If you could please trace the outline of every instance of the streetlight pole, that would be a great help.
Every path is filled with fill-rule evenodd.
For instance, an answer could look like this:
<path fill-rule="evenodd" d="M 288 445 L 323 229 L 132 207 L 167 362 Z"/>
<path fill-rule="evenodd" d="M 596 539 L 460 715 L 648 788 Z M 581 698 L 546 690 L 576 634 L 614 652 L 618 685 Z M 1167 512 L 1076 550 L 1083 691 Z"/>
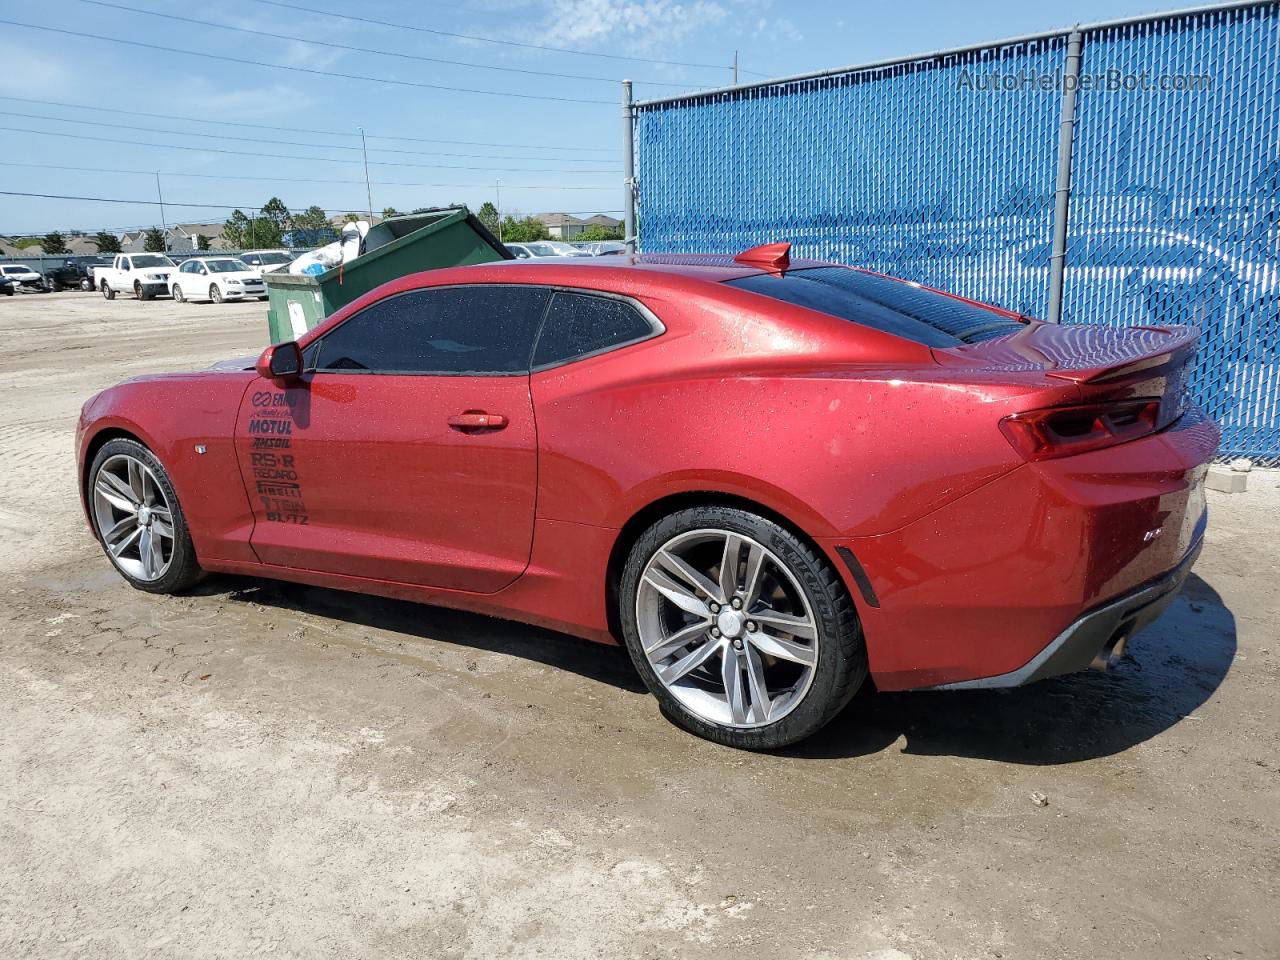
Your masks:
<path fill-rule="evenodd" d="M 371 185 L 369 177 L 369 173 L 367 155 L 367 146 L 363 127 L 359 128 L 362 141 L 362 151 L 364 166 L 364 171 L 366 183 L 369 221 L 371 227 L 373 224 L 373 208 L 371 194 Z"/>
<path fill-rule="evenodd" d="M 161 186 L 160 174 L 157 170 L 156 175 L 156 182 L 159 205 L 164 241 L 164 249 L 167 253 L 168 245 L 167 225 L 165 217 L 163 198 Z"/>
<path fill-rule="evenodd" d="M 502 216 L 501 212 L 500 179 L 495 180 L 496 202 L 498 233 L 498 237 L 500 244 L 502 241 Z"/>

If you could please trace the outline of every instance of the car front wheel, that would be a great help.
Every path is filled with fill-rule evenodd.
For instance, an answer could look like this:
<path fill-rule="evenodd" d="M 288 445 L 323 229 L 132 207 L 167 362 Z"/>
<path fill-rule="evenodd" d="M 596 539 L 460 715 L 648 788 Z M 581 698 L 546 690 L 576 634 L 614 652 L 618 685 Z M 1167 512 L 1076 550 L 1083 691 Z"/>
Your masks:
<path fill-rule="evenodd" d="M 172 289 L 172 296 L 175 301 L 180 302 L 184 302 L 184 295 L 180 286 L 175 284 Z"/>
<path fill-rule="evenodd" d="M 170 480 L 161 463 L 148 448 L 133 440 L 121 439 L 108 441 L 97 453 L 90 468 L 87 493 L 94 531 L 110 561 L 129 583 L 137 589 L 157 593 L 172 593 L 187 588 L 202 576 L 183 513 Z"/>
<path fill-rule="evenodd" d="M 212 302 L 216 304 L 219 304 L 223 302 L 223 297 L 220 289 L 216 283 L 210 285 L 209 292 L 209 296 Z"/>
<path fill-rule="evenodd" d="M 630 551 L 619 592 L 624 640 L 637 669 L 669 719 L 699 736 L 740 749 L 774 749 L 798 742 L 819 730 L 845 706 L 866 677 L 867 661 L 860 626 L 849 595 L 828 560 L 790 531 L 762 516 L 734 507 L 708 506 L 681 510 L 660 520 L 642 534 Z"/>
<path fill-rule="evenodd" d="M 114 299 L 116 295 L 115 291 L 108 285 L 106 281 L 103 281 L 101 285 L 101 291 L 105 299 L 109 301 Z"/>

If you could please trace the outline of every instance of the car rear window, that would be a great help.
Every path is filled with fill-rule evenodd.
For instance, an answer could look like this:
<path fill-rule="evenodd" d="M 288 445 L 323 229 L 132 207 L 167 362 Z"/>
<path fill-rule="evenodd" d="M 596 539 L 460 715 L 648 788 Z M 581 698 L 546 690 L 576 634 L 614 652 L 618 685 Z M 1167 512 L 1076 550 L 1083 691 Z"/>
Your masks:
<path fill-rule="evenodd" d="M 728 281 L 729 285 L 857 323 L 931 347 L 950 347 L 1005 335 L 1022 328 L 1022 324 L 993 311 L 906 283 L 843 267 L 816 267 L 788 271 L 780 275 L 759 274 Z"/>

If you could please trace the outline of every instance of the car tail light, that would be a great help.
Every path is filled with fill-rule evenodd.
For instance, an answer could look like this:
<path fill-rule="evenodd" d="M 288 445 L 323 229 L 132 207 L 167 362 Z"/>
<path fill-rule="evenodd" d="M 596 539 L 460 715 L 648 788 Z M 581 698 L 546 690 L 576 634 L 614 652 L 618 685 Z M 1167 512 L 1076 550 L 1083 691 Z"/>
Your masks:
<path fill-rule="evenodd" d="M 1155 432 L 1160 419 L 1160 399 L 1145 399 L 1078 406 L 1048 408 L 1010 415 L 1000 421 L 1000 428 L 1013 447 L 1027 460 L 1033 461 L 1077 454 L 1126 442 Z"/>

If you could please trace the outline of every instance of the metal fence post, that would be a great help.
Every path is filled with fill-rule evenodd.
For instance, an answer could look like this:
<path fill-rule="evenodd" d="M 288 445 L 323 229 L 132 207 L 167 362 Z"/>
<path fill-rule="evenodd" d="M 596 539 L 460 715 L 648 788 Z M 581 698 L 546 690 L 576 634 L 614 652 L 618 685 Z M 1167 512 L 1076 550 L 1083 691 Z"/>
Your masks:
<path fill-rule="evenodd" d="M 1082 43 L 1082 34 L 1078 27 L 1069 32 L 1064 70 L 1058 143 L 1058 154 L 1052 248 L 1050 262 L 1048 320 L 1054 323 L 1061 322 L 1071 180 L 1077 86 L 1079 81 Z"/>
<path fill-rule="evenodd" d="M 627 253 L 633 255 L 636 251 L 635 211 L 634 137 L 632 86 L 631 80 L 622 80 L 622 106 L 624 126 L 624 151 L 623 155 L 624 167 L 624 241 Z"/>

